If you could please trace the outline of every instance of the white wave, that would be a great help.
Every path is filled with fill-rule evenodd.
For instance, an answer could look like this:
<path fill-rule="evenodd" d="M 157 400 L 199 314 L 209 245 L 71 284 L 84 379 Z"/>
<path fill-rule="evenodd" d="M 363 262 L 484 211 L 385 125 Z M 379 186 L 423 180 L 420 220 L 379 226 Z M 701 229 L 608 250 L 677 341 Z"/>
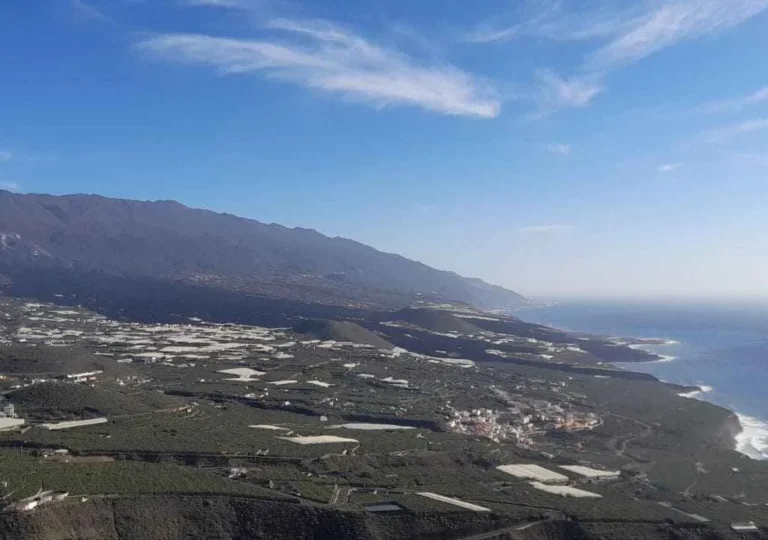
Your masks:
<path fill-rule="evenodd" d="M 706 393 L 710 393 L 715 389 L 711 386 L 703 385 L 698 387 L 698 389 L 690 392 L 681 393 L 677 395 L 684 398 L 693 399 L 699 399 Z"/>
<path fill-rule="evenodd" d="M 757 418 L 735 412 L 742 427 L 742 431 L 735 437 L 737 451 L 755 460 L 768 460 L 768 423 Z M 714 391 L 714 387 L 707 385 L 702 385 L 696 390 L 690 392 L 678 394 L 680 397 L 703 400 L 703 396 Z"/>
<path fill-rule="evenodd" d="M 666 363 L 678 360 L 679 357 L 671 355 L 667 355 L 659 354 L 654 348 L 666 345 L 678 344 L 678 342 L 670 342 L 669 343 L 659 344 L 650 344 L 638 343 L 627 345 L 628 348 L 645 352 L 657 356 L 659 359 L 646 362 L 652 364 Z"/>
<path fill-rule="evenodd" d="M 680 345 L 680 341 L 663 338 L 633 338 L 629 341 L 625 341 L 621 342 L 623 338 L 611 338 L 615 344 L 621 344 L 632 343 L 629 348 L 644 350 L 645 347 L 660 347 L 665 346 Z"/>
<path fill-rule="evenodd" d="M 674 361 L 678 359 L 678 357 L 677 356 L 665 355 L 659 355 L 661 359 L 650 362 L 651 363 L 666 363 Z"/>
<path fill-rule="evenodd" d="M 655 349 L 663 345 L 636 344 L 632 344 L 627 346 L 627 348 L 644 352 L 658 356 L 661 359 L 652 362 L 671 361 L 678 358 L 674 356 L 659 354 L 659 352 Z"/>
<path fill-rule="evenodd" d="M 762 421 L 756 418 L 736 413 L 742 426 L 742 431 L 736 437 L 736 450 L 741 453 L 753 459 L 760 460 L 768 460 L 768 423 Z"/>

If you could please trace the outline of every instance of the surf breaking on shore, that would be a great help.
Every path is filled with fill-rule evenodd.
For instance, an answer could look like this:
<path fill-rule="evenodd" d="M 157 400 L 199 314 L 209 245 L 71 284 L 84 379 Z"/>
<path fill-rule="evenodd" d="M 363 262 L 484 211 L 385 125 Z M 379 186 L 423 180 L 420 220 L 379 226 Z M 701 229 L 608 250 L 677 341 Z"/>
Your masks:
<path fill-rule="evenodd" d="M 689 392 L 677 394 L 681 397 L 692 399 L 697 399 L 701 398 L 704 394 L 709 393 L 713 391 L 713 387 L 705 385 L 702 385 L 696 390 Z"/>
<path fill-rule="evenodd" d="M 759 460 L 768 460 L 768 423 L 757 418 L 739 413 L 735 411 L 742 428 L 741 432 L 735 437 L 736 451 L 752 459 Z M 664 363 L 674 361 L 677 357 L 658 354 L 653 348 L 666 345 L 678 345 L 678 341 L 666 339 L 649 339 L 652 343 L 637 342 L 627 345 L 631 348 L 642 350 L 658 355 L 660 359 L 649 363 Z M 708 401 L 705 396 L 714 390 L 713 386 L 699 384 L 698 389 L 689 392 L 679 393 L 679 397 Z"/>
<path fill-rule="evenodd" d="M 736 450 L 741 453 L 753 459 L 760 460 L 768 460 L 768 423 L 762 421 L 756 418 L 742 414 L 736 413 L 743 430 L 736 437 Z"/>
<path fill-rule="evenodd" d="M 768 423 L 756 418 L 736 412 L 733 413 L 738 417 L 742 430 L 735 438 L 736 444 L 736 451 L 752 459 L 759 460 L 768 460 Z M 681 397 L 706 401 L 702 396 L 713 391 L 713 387 L 704 385 L 697 390 L 678 394 Z"/>
<path fill-rule="evenodd" d="M 664 338 L 621 338 L 611 337 L 614 344 L 626 346 L 631 349 L 643 351 L 656 356 L 657 360 L 650 360 L 646 363 L 665 363 L 677 360 L 678 356 L 660 354 L 656 349 L 662 347 L 672 346 L 681 344 L 675 340 Z"/>
<path fill-rule="evenodd" d="M 678 359 L 678 357 L 677 356 L 665 355 L 658 355 L 661 359 L 649 362 L 650 363 L 665 363 L 674 361 Z"/>

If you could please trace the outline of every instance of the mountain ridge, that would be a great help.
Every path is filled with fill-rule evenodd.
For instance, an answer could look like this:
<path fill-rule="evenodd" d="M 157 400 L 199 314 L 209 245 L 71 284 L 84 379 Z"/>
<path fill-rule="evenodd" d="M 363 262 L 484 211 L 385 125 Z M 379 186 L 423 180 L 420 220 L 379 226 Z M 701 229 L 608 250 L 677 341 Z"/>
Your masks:
<path fill-rule="evenodd" d="M 287 227 L 204 209 L 191 208 L 175 201 L 139 201 L 92 195 L 15 194 L 0 189 L 0 263 L 11 268 L 43 267 L 82 271 L 96 271 L 123 277 L 147 277 L 198 282 L 269 296 L 301 293 L 311 299 L 316 291 L 328 301 L 352 302 L 361 297 L 370 297 L 370 305 L 407 305 L 417 300 L 461 302 L 483 309 L 499 309 L 518 305 L 526 301 L 519 294 L 474 278 L 465 278 L 454 272 L 439 270 L 396 254 L 386 253 L 351 239 L 327 236 L 313 229 Z"/>

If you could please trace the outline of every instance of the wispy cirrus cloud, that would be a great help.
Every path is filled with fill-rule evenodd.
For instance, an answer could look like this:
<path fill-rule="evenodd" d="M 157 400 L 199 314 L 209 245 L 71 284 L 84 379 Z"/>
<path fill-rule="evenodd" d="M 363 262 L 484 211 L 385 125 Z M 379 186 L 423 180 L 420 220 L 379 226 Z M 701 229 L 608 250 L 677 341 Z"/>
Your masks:
<path fill-rule="evenodd" d="M 733 28 L 745 22 L 764 11 L 768 6 L 768 0 L 671 0 L 660 4 L 656 2 L 650 3 L 651 9 L 634 20 L 627 30 L 620 32 L 616 37 L 593 53 L 587 64 L 591 69 L 610 69 L 640 60 L 669 47 L 676 45 L 682 42 Z"/>
<path fill-rule="evenodd" d="M 737 112 L 760 103 L 768 103 L 768 87 L 764 87 L 752 93 L 734 98 L 711 102 L 701 107 L 701 111 L 707 113 L 730 112 Z"/>
<path fill-rule="evenodd" d="M 0 150 L 0 162 L 6 162 L 11 160 L 14 158 L 14 154 L 11 152 L 7 150 Z"/>
<path fill-rule="evenodd" d="M 762 118 L 755 118 L 707 130 L 701 133 L 701 137 L 705 142 L 714 143 L 721 143 L 738 136 L 765 131 L 768 131 L 768 117 Z"/>
<path fill-rule="evenodd" d="M 633 20 L 642 15 L 642 2 L 623 5 L 619 8 L 608 9 L 604 6 L 594 7 L 594 2 L 570 2 L 563 0 L 524 0 L 516 9 L 509 13 L 481 23 L 463 35 L 463 41 L 471 43 L 487 43 L 502 42 L 521 37 L 547 38 L 559 41 L 571 41 L 612 37 L 630 28 Z M 578 9 L 568 9 L 575 5 Z"/>
<path fill-rule="evenodd" d="M 677 170 L 682 167 L 682 163 L 666 163 L 658 166 L 658 172 L 664 174 L 673 172 Z"/>
<path fill-rule="evenodd" d="M 379 46 L 352 32 L 325 21 L 302 21 L 278 19 L 267 24 L 268 29 L 281 32 L 281 36 L 262 40 L 247 40 L 196 34 L 165 34 L 145 39 L 135 44 L 139 51 L 163 60 L 211 67 L 223 74 L 256 74 L 339 95 L 345 98 L 379 107 L 398 105 L 412 105 L 440 114 L 492 119 L 500 114 L 501 100 L 490 84 L 453 66 L 445 64 L 425 64 L 395 49 Z"/>
<path fill-rule="evenodd" d="M 538 89 L 537 100 L 544 111 L 566 107 L 583 107 L 587 105 L 599 94 L 603 91 L 603 86 L 592 77 L 578 77 L 570 79 L 566 79 L 549 70 L 541 70 L 537 73 Z"/>
<path fill-rule="evenodd" d="M 504 42 L 520 36 L 522 28 L 520 25 L 516 25 L 500 28 L 495 28 L 489 25 L 484 25 L 464 34 L 462 40 L 468 43 L 481 43 Z"/>
<path fill-rule="evenodd" d="M 559 41 L 590 40 L 598 43 L 568 80 L 578 90 L 556 103 L 561 107 L 580 107 L 586 105 L 598 94 L 604 78 L 609 72 L 634 63 L 675 45 L 735 28 L 762 13 L 768 8 L 768 0 L 641 0 L 630 2 L 571 0 L 530 0 L 524 4 L 528 8 L 514 12 L 516 21 L 505 26 L 497 21 L 483 23 L 467 34 L 468 40 L 477 43 L 501 42 L 521 37 L 543 37 Z M 542 84 L 539 77 L 540 93 L 551 93 L 553 84 L 545 84 L 564 79 L 555 75 Z"/>
<path fill-rule="evenodd" d="M 572 145 L 568 144 L 557 143 L 555 144 L 551 144 L 547 146 L 547 150 L 552 153 L 563 156 L 567 156 L 571 154 L 573 150 Z"/>
<path fill-rule="evenodd" d="M 212 11 L 216 10 L 233 12 L 239 15 L 245 14 L 252 15 L 256 15 L 263 20 L 276 14 L 287 10 L 294 13 L 298 8 L 294 0 L 167 0 L 175 3 L 179 6 L 189 8 L 208 8 Z"/>
<path fill-rule="evenodd" d="M 85 0 L 70 0 L 70 4 L 74 12 L 78 15 L 85 18 L 101 21 L 112 21 L 111 17 Z"/>

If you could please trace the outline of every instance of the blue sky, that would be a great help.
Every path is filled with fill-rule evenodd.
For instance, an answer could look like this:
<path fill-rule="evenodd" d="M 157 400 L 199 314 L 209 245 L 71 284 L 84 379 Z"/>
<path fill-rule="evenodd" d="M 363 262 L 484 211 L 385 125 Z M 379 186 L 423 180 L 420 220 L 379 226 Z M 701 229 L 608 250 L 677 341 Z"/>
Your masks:
<path fill-rule="evenodd" d="M 351 238 L 440 267 L 505 285 L 532 296 L 768 295 L 768 0 L 477 0 L 473 2 L 430 0 L 4 0 L 0 12 L 0 187 L 22 192 L 91 193 L 138 199 L 174 199 L 196 206 Z"/>

